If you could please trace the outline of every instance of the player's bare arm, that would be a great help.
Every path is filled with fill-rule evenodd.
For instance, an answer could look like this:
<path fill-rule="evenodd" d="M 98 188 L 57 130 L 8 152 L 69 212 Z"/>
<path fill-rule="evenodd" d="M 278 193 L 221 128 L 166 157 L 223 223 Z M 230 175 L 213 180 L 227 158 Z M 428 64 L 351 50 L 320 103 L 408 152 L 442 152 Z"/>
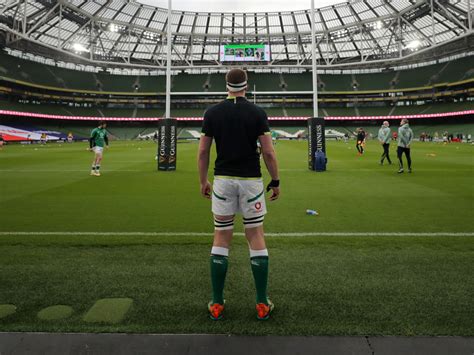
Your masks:
<path fill-rule="evenodd" d="M 267 191 L 272 190 L 272 195 L 270 198 L 271 201 L 278 199 L 280 192 L 279 181 L 278 164 L 272 140 L 270 135 L 263 135 L 259 136 L 259 140 L 261 147 L 262 155 L 266 166 L 269 173 L 271 177 L 272 181 L 267 187 Z"/>
<path fill-rule="evenodd" d="M 210 150 L 212 143 L 212 137 L 201 136 L 198 150 L 197 162 L 198 160 L 198 167 L 200 182 L 200 189 L 202 196 L 206 198 L 211 199 L 211 185 L 208 179 L 208 172 L 210 156 Z"/>

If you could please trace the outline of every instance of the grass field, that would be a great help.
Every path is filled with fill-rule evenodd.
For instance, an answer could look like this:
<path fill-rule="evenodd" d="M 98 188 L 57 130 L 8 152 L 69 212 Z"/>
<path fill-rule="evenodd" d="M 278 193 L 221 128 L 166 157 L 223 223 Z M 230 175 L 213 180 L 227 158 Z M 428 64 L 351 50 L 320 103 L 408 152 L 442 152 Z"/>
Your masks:
<path fill-rule="evenodd" d="M 273 319 L 265 323 L 256 322 L 253 306 L 254 293 L 246 243 L 237 235 L 231 252 L 226 292 L 226 320 L 212 323 L 207 317 L 205 306 L 210 296 L 208 258 L 212 237 L 210 203 L 199 196 L 195 157 L 197 144 L 184 142 L 178 146 L 178 171 L 159 174 L 154 160 L 155 146 L 148 142 L 113 142 L 106 153 L 100 178 L 88 176 L 92 154 L 87 152 L 85 144 L 34 146 L 8 145 L 0 154 L 0 331 L 101 331 L 179 333 L 287 334 L 314 334 L 474 335 L 473 276 L 474 244 L 473 210 L 474 192 L 474 146 L 463 144 L 416 143 L 412 148 L 414 174 L 396 175 L 396 165 L 377 165 L 381 148 L 373 141 L 368 143 L 366 156 L 356 157 L 354 143 L 328 142 L 329 170 L 322 174 L 307 170 L 306 142 L 279 142 L 276 147 L 281 169 L 282 195 L 280 200 L 269 204 L 266 225 L 270 255 L 270 294 L 277 307 Z M 83 319 L 97 300 L 105 298 L 126 298 L 134 303 L 118 321 L 87 322 Z M 36 316 L 39 311 L 52 305 L 68 305 L 74 310 L 71 316 L 61 320 L 41 320 Z M 16 305 L 16 313 L 2 317 L 2 305 Z M 320 216 L 307 216 L 304 211 L 309 208 L 318 210 Z M 236 232 L 243 232 L 238 222 Z"/>

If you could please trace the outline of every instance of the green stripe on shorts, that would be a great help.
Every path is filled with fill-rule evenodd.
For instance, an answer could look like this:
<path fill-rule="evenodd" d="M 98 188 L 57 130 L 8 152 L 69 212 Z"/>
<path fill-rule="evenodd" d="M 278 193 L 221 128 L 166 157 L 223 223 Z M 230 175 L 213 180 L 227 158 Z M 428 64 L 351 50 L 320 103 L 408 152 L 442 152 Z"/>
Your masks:
<path fill-rule="evenodd" d="M 215 193 L 215 191 L 213 191 L 214 196 L 219 199 L 224 201 L 227 199 L 223 197 L 218 195 L 218 194 Z"/>
<path fill-rule="evenodd" d="M 264 192 L 264 190 L 261 190 L 263 191 L 254 197 L 246 201 L 249 203 L 256 201 Z"/>

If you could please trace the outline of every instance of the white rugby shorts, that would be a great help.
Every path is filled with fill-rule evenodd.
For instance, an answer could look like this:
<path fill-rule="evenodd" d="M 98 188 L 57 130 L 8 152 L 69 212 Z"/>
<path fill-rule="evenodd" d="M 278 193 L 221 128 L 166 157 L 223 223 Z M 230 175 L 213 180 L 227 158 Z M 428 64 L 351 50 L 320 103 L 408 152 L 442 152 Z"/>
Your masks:
<path fill-rule="evenodd" d="M 212 204 L 212 211 L 214 215 L 225 216 L 230 216 L 240 212 L 243 215 L 244 225 L 248 225 L 248 227 L 253 227 L 256 223 L 261 224 L 263 221 L 263 216 L 267 213 L 265 199 L 265 190 L 262 178 L 252 179 L 239 178 L 216 176 L 213 183 Z"/>

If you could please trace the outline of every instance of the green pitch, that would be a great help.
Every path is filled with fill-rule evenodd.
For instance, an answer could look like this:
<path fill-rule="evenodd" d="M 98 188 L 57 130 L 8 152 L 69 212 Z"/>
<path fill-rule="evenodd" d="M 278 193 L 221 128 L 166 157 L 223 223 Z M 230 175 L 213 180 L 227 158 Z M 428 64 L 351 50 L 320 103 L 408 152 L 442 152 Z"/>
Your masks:
<path fill-rule="evenodd" d="M 254 293 L 247 248 L 242 236 L 237 236 L 231 251 L 226 292 L 226 320 L 212 323 L 207 317 L 206 306 L 210 296 L 208 264 L 212 230 L 210 203 L 199 195 L 195 158 L 197 145 L 193 142 L 178 145 L 178 172 L 162 173 L 156 172 L 155 147 L 151 142 L 112 142 L 102 164 L 101 177 L 89 177 L 92 154 L 87 152 L 85 143 L 39 146 L 6 146 L 0 154 L 0 331 L 92 331 L 263 334 L 329 334 L 474 335 L 472 296 L 474 292 L 472 266 L 474 255 L 473 199 L 474 145 L 417 143 L 412 148 L 414 174 L 396 175 L 395 147 L 391 151 L 394 165 L 377 165 L 381 149 L 375 141 L 369 142 L 365 156 L 357 157 L 353 142 L 328 142 L 329 170 L 322 174 L 307 170 L 306 142 L 280 142 L 276 146 L 281 168 L 282 194 L 280 201 L 268 204 L 269 213 L 266 219 L 270 257 L 270 295 L 276 305 L 274 319 L 264 323 L 255 321 Z M 305 209 L 316 209 L 320 216 L 306 216 Z M 238 221 L 236 232 L 243 232 Z"/>

